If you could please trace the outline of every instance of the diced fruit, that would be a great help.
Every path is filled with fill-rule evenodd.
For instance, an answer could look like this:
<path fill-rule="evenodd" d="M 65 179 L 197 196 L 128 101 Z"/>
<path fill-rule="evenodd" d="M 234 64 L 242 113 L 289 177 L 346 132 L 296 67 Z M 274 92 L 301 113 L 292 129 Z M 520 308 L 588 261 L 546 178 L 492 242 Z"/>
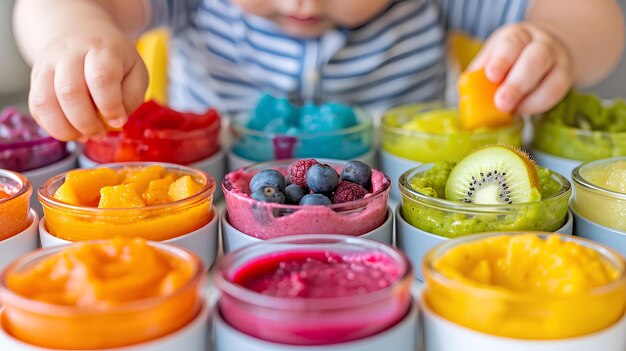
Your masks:
<path fill-rule="evenodd" d="M 349 202 L 353 201 L 358 200 L 365 197 L 368 192 L 364 187 L 358 184 L 352 183 L 347 181 L 343 181 L 339 183 L 339 184 L 332 197 L 332 200 L 334 204 Z"/>
<path fill-rule="evenodd" d="M 126 184 L 133 183 L 136 189 L 141 193 L 145 192 L 148 187 L 150 182 L 154 180 L 160 179 L 165 175 L 165 170 L 163 166 L 159 165 L 153 165 L 137 171 L 132 171 L 127 174 L 122 184 Z"/>
<path fill-rule="evenodd" d="M 327 197 L 321 194 L 306 194 L 301 200 L 299 204 L 304 206 L 307 205 L 332 205 L 332 201 Z"/>
<path fill-rule="evenodd" d="M 203 186 L 194 180 L 188 175 L 179 178 L 171 184 L 168 193 L 170 197 L 171 201 L 176 201 L 184 199 L 192 196 L 198 193 L 202 190 Z"/>
<path fill-rule="evenodd" d="M 291 183 L 298 185 L 301 187 L 306 188 L 307 186 L 305 177 L 306 173 L 310 167 L 318 163 L 318 161 L 314 159 L 302 159 L 295 162 L 290 166 L 288 171 L 290 178 Z"/>
<path fill-rule="evenodd" d="M 372 170 L 370 166 L 362 162 L 357 160 L 353 160 L 346 163 L 342 171 L 341 176 L 341 180 L 353 183 L 358 184 L 365 188 L 369 188 L 371 181 Z"/>
<path fill-rule="evenodd" d="M 167 176 L 161 179 L 152 180 L 149 184 L 147 189 L 142 195 L 144 200 L 148 206 L 153 205 L 162 204 L 170 202 L 169 194 L 168 193 L 171 185 L 176 179 L 175 175 L 169 174 Z"/>
<path fill-rule="evenodd" d="M 73 205 L 86 206 L 97 206 L 100 196 L 100 190 L 102 187 L 116 185 L 119 183 L 119 177 L 117 173 L 111 169 L 107 168 L 96 168 L 98 169 L 77 170 L 71 171 L 67 173 L 64 184 L 55 192 L 54 198 L 68 203 Z"/>
<path fill-rule="evenodd" d="M 131 208 L 144 207 L 145 205 L 141 195 L 137 190 L 133 184 L 124 184 L 120 185 L 103 187 L 100 191 L 101 195 L 99 204 L 98 205 L 99 208 Z"/>
<path fill-rule="evenodd" d="M 339 181 L 339 176 L 334 168 L 326 164 L 315 164 L 309 168 L 306 174 L 307 187 L 315 193 L 322 194 L 330 194 L 337 188 Z"/>
<path fill-rule="evenodd" d="M 285 194 L 287 202 L 290 204 L 298 205 L 300 202 L 303 196 L 304 196 L 308 193 L 308 189 L 301 188 L 301 187 L 295 184 L 289 184 L 285 189 Z"/>
<path fill-rule="evenodd" d="M 496 127 L 513 123 L 514 116 L 510 113 L 503 112 L 498 110 L 495 105 L 494 98 L 499 85 L 490 81 L 486 76 L 484 70 L 482 69 L 476 71 L 463 73 L 459 79 L 459 110 L 461 127 L 466 130 L 472 130 L 481 127 Z"/>

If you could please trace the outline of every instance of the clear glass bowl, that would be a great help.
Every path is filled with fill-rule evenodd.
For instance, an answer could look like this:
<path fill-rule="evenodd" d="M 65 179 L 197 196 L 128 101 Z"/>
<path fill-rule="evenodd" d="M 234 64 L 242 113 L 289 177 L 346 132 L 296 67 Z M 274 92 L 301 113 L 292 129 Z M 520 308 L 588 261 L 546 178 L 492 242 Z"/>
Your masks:
<path fill-rule="evenodd" d="M 158 163 L 164 167 L 166 172 L 181 175 L 189 175 L 196 181 L 204 186 L 200 192 L 188 198 L 169 203 L 136 208 L 121 208 L 123 209 L 88 207 L 70 205 L 54 199 L 54 193 L 63 183 L 67 173 L 60 174 L 50 179 L 39 188 L 39 198 L 43 206 L 46 229 L 53 235 L 66 240 L 75 241 L 112 238 L 117 236 L 130 237 L 140 237 L 147 240 L 160 241 L 174 238 L 194 231 L 209 223 L 213 215 L 211 208 L 216 185 L 215 181 L 207 174 L 200 170 L 179 165 Z M 122 163 L 106 165 L 105 167 L 118 171 L 135 168 L 142 168 L 156 164 L 148 162 L 137 162 L 135 163 Z"/>
<path fill-rule="evenodd" d="M 626 156 L 626 132 L 613 132 L 597 130 L 583 129 L 561 123 L 551 123 L 546 115 L 536 115 L 532 117 L 534 133 L 534 138 L 532 144 L 535 149 L 553 155 L 564 158 L 581 161 L 588 161 L 619 156 Z M 608 106 L 611 101 L 605 101 L 603 105 Z"/>
<path fill-rule="evenodd" d="M 267 340 L 286 344 L 313 345 L 331 344 L 360 339 L 383 331 L 399 322 L 408 312 L 412 304 L 411 287 L 413 282 L 411 265 L 403 254 L 389 246 L 370 240 L 337 235 L 309 235 L 274 239 L 233 251 L 224 257 L 215 276 L 216 283 L 221 292 L 221 296 L 218 302 L 219 312 L 226 322 L 235 328 L 247 334 Z M 374 253 L 383 254 L 397 265 L 399 278 L 388 287 L 358 295 L 323 298 L 288 298 L 265 295 L 246 288 L 233 282 L 234 275 L 244 267 L 255 264 L 259 258 L 286 252 L 321 252 L 342 255 L 360 255 Z"/>
<path fill-rule="evenodd" d="M 10 198 L 0 199 L 0 242 L 22 232 L 30 225 L 32 220 L 29 216 L 31 194 L 33 190 L 30 181 L 25 177 L 18 173 L 6 170 L 0 169 L 0 189 L 9 194 Z"/>
<path fill-rule="evenodd" d="M 103 140 L 89 140 L 85 145 L 84 151 L 86 156 L 93 161 L 100 163 L 143 161 L 164 162 L 187 165 L 207 158 L 219 151 L 219 135 L 220 123 L 214 123 L 208 128 L 187 131 L 177 130 L 155 130 L 153 135 L 149 138 L 136 139 L 124 137 L 122 133 L 116 132 L 109 133 Z"/>
<path fill-rule="evenodd" d="M 9 288 L 7 280 L 10 275 L 30 268 L 53 255 L 63 252 L 66 246 L 48 248 L 31 253 L 19 259 L 6 268 L 0 276 L 0 297 L 4 306 L 2 313 L 2 328 L 14 337 L 29 344 L 54 349 L 67 349 L 86 350 L 103 348 L 104 344 L 106 349 L 135 344 L 161 337 L 182 328 L 196 316 L 202 307 L 203 301 L 200 289 L 204 271 L 200 260 L 189 251 L 173 246 L 156 243 L 148 243 L 155 248 L 189 263 L 193 269 L 190 280 L 178 289 L 163 295 L 116 305 L 107 306 L 106 308 L 93 306 L 85 307 L 61 305 L 35 300 L 20 295 Z"/>
<path fill-rule="evenodd" d="M 262 239 L 267 239 L 280 236 L 299 234 L 340 234 L 356 236 L 364 234 L 377 228 L 384 223 L 387 217 L 388 202 L 391 185 L 390 178 L 380 171 L 373 170 L 372 183 L 375 189 L 373 193 L 362 199 L 350 202 L 325 206 L 305 206 L 281 204 L 262 202 L 250 198 L 249 182 L 253 175 L 264 169 L 275 169 L 286 175 L 289 166 L 296 160 L 283 160 L 256 164 L 230 173 L 226 175 L 222 184 L 230 224 L 243 233 Z M 335 160 L 318 159 L 319 162 L 329 164 L 340 172 L 346 162 Z"/>
<path fill-rule="evenodd" d="M 619 192 L 605 188 L 592 182 L 588 179 L 590 171 L 622 162 L 626 164 L 626 157 L 615 157 L 617 158 L 604 159 L 585 163 L 574 169 L 572 176 L 575 192 L 574 191 L 573 207 L 578 214 L 594 222 L 604 226 L 622 231 L 626 233 L 626 193 Z M 621 173 L 615 173 L 614 177 L 619 177 Z M 621 181 L 626 183 L 626 175 Z M 622 174 L 626 174 L 626 170 L 624 170 Z"/>
<path fill-rule="evenodd" d="M 256 162 L 262 162 L 281 159 L 302 158 L 322 158 L 348 160 L 364 155 L 372 149 L 373 135 L 373 125 L 371 116 L 361 109 L 354 109 L 359 123 L 355 126 L 335 131 L 312 133 L 305 133 L 293 135 L 273 133 L 251 129 L 246 127 L 250 117 L 249 113 L 233 116 L 229 128 L 233 141 L 232 151 L 238 156 Z"/>
<path fill-rule="evenodd" d="M 439 111 L 450 113 L 455 113 L 458 109 L 454 107 L 447 107 L 442 103 L 433 103 L 405 105 L 387 111 L 381 119 L 381 143 L 383 150 L 399 157 L 423 163 L 442 161 L 458 161 L 468 154 L 481 146 L 500 143 L 515 146 L 521 146 L 521 133 L 523 124 L 520 119 L 514 125 L 493 129 L 488 129 L 472 131 L 460 131 L 435 133 L 404 129 L 402 126 L 418 117 L 426 117 L 428 112 Z"/>
<path fill-rule="evenodd" d="M 430 163 L 417 167 L 406 172 L 400 178 L 400 191 L 402 195 L 402 214 L 404 219 L 415 227 L 426 232 L 450 238 L 476 233 L 498 231 L 533 230 L 551 232 L 556 231 L 564 225 L 567 219 L 569 199 L 572 191 L 570 182 L 562 176 L 550 171 L 551 178 L 561 185 L 560 191 L 554 195 L 535 202 L 516 204 L 489 205 L 471 204 L 446 200 L 425 195 L 411 188 L 411 179 L 429 170 L 434 164 Z"/>
<path fill-rule="evenodd" d="M 596 252 L 609 264 L 615 268 L 619 275 L 616 281 L 587 291 L 565 296 L 546 296 L 504 288 L 471 285 L 448 277 L 435 268 L 435 262 L 451 250 L 465 244 L 472 243 L 503 235 L 519 235 L 528 233 L 509 233 L 497 232 L 469 236 L 447 241 L 431 250 L 425 258 L 423 264 L 426 285 L 424 292 L 425 304 L 438 315 L 450 321 L 480 332 L 507 337 L 529 339 L 561 339 L 579 336 L 599 331 L 611 326 L 623 316 L 626 305 L 626 272 L 624 259 L 616 252 L 589 240 L 566 235 L 543 233 L 531 233 L 543 238 L 552 235 L 558 235 L 561 241 L 573 242 Z M 558 264 L 558 258 L 554 257 L 552 262 Z M 527 253 L 531 248 L 522 248 Z M 489 255 L 486 248 L 485 255 Z"/>
<path fill-rule="evenodd" d="M 66 143 L 56 140 L 50 136 L 42 139 L 35 140 L 16 142 L 8 144 L 0 143 L 0 168 L 8 169 L 21 172 L 37 169 L 51 164 L 61 160 L 69 155 Z"/>

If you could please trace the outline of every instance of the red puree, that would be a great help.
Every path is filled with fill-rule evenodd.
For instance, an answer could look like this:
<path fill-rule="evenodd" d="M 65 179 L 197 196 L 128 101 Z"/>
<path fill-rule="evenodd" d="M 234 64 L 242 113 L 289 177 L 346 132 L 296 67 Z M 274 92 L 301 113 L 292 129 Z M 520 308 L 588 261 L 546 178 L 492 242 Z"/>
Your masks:
<path fill-rule="evenodd" d="M 399 279 L 400 273 L 397 264 L 384 254 L 375 252 L 342 256 L 334 253 L 321 251 L 317 252 L 285 252 L 259 258 L 251 262 L 238 271 L 233 278 L 233 282 L 246 288 L 265 295 L 284 298 L 329 298 L 359 295 L 386 288 Z"/>
<path fill-rule="evenodd" d="M 182 113 L 160 105 L 153 101 L 148 101 L 143 104 L 130 116 L 128 121 L 121 131 L 111 131 L 103 141 L 89 140 L 85 146 L 85 153 L 91 160 L 101 163 L 132 161 L 149 161 L 168 162 L 180 164 L 187 164 L 199 161 L 212 155 L 219 150 L 218 138 L 220 123 L 219 115 L 215 109 L 208 109 L 205 114 Z"/>

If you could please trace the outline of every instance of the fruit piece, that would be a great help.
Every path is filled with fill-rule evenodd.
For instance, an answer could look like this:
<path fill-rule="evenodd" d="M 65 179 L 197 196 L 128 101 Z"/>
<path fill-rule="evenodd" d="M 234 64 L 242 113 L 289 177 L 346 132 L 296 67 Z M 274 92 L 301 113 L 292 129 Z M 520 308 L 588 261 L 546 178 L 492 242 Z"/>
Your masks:
<path fill-rule="evenodd" d="M 310 167 L 318 163 L 318 161 L 314 159 L 303 159 L 297 161 L 289 167 L 288 173 L 289 173 L 291 183 L 296 184 L 303 188 L 307 187 L 306 178 L 305 179 L 306 174 Z"/>
<path fill-rule="evenodd" d="M 167 104 L 168 68 L 168 55 L 169 31 L 163 29 L 159 29 L 143 35 L 137 43 L 137 50 L 140 54 L 145 64 L 150 78 L 148 87 L 145 96 L 145 100 L 155 99 L 162 104 Z"/>
<path fill-rule="evenodd" d="M 370 166 L 360 161 L 354 160 L 346 163 L 342 171 L 341 176 L 341 180 L 353 183 L 358 184 L 365 188 L 369 188 L 371 181 L 372 170 L 371 170 Z"/>
<path fill-rule="evenodd" d="M 146 167 L 139 170 L 130 171 L 126 176 L 122 183 L 122 184 L 126 184 L 133 183 L 136 189 L 141 193 L 145 192 L 148 188 L 149 184 L 151 181 L 163 178 L 165 172 L 165 168 L 160 165 L 151 165 L 153 166 Z"/>
<path fill-rule="evenodd" d="M 466 203 L 487 204 L 514 204 L 538 201 L 541 197 L 539 190 L 539 180 L 535 163 L 523 152 L 510 146 L 500 145 L 495 145 L 482 148 L 468 155 L 457 164 L 451 172 L 447 181 L 445 191 L 446 199 L 453 201 L 458 201 Z"/>
<path fill-rule="evenodd" d="M 54 194 L 54 198 L 72 205 L 97 207 L 100 197 L 100 189 L 106 186 L 118 185 L 120 180 L 118 174 L 110 168 L 98 168 L 96 169 L 78 170 L 74 170 L 67 173 L 64 183 Z"/>
<path fill-rule="evenodd" d="M 285 187 L 289 186 L 290 184 L 291 186 L 291 180 L 290 175 L 286 175 L 285 178 Z"/>
<path fill-rule="evenodd" d="M 327 197 L 321 194 L 306 194 L 301 200 L 299 204 L 300 205 L 304 206 L 311 205 L 332 205 L 332 201 Z"/>
<path fill-rule="evenodd" d="M 188 175 L 179 178 L 171 184 L 168 193 L 171 201 L 176 201 L 184 199 L 192 196 L 198 193 L 202 190 L 203 186 L 197 182 Z"/>
<path fill-rule="evenodd" d="M 107 186 L 100 189 L 101 197 L 98 206 L 100 208 L 131 208 L 144 207 L 145 205 L 141 195 L 137 190 L 133 184 L 121 184 L 123 185 Z"/>
<path fill-rule="evenodd" d="M 308 191 L 295 184 L 289 184 L 285 189 L 285 195 L 287 202 L 287 203 L 296 205 L 300 203 L 301 199 L 308 193 Z"/>
<path fill-rule="evenodd" d="M 147 190 L 143 192 L 142 196 L 147 205 L 154 205 L 166 203 L 170 202 L 169 194 L 168 194 L 170 186 L 176 180 L 176 176 L 172 174 L 169 174 L 163 178 L 150 181 Z"/>
<path fill-rule="evenodd" d="M 272 187 L 276 188 L 282 192 L 285 190 L 285 180 L 283 175 L 279 171 L 272 169 L 266 169 L 255 174 L 250 181 L 250 189 L 251 193 L 257 192 L 263 187 Z"/>
<path fill-rule="evenodd" d="M 11 197 L 11 195 L 3 190 L 1 188 L 0 191 L 0 200 L 5 199 Z"/>
<path fill-rule="evenodd" d="M 260 201 L 265 202 L 278 203 L 283 204 L 287 202 L 285 196 L 278 188 L 269 186 L 262 186 L 261 188 L 251 194 L 251 198 Z"/>
<path fill-rule="evenodd" d="M 514 118 L 512 114 L 500 111 L 496 107 L 494 101 L 495 94 L 499 85 L 488 80 L 483 69 L 475 71 L 463 73 L 459 79 L 459 110 L 461 127 L 466 130 L 472 130 L 481 127 L 494 127 L 511 124 Z"/>
<path fill-rule="evenodd" d="M 339 176 L 334 168 L 326 164 L 314 164 L 306 173 L 306 182 L 309 189 L 318 194 L 330 194 L 335 190 L 339 182 Z"/>
<path fill-rule="evenodd" d="M 368 192 L 364 187 L 358 184 L 353 183 L 345 181 L 339 182 L 339 184 L 332 197 L 332 202 L 335 204 L 348 202 L 357 200 L 365 197 Z"/>

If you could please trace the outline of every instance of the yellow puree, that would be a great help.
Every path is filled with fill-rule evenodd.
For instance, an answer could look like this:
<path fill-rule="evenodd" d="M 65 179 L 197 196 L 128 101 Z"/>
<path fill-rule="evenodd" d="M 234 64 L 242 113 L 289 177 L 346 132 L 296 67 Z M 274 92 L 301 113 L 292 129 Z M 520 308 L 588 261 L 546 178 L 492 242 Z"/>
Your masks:
<path fill-rule="evenodd" d="M 623 266 L 619 268 L 595 250 L 570 241 L 563 241 L 559 235 L 553 235 L 545 239 L 533 234 L 495 236 L 455 246 L 432 263 L 433 269 L 450 280 L 434 279 L 431 271 L 425 269 L 427 282 L 426 301 L 432 310 L 446 319 L 478 331 L 501 336 L 525 339 L 559 339 L 584 335 L 607 328 L 623 316 L 626 297 L 626 281 L 620 278 L 623 274 Z"/>

